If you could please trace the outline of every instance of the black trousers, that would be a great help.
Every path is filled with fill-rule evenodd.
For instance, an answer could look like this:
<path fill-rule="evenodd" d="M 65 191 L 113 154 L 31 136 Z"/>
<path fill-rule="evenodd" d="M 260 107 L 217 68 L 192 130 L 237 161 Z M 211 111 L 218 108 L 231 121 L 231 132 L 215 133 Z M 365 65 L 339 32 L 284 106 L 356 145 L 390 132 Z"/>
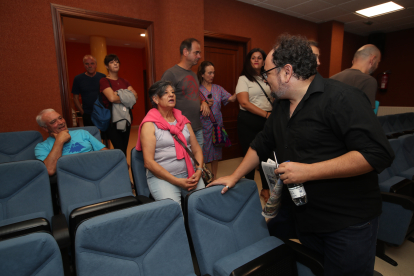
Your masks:
<path fill-rule="evenodd" d="M 127 150 L 130 133 L 131 125 L 127 127 L 125 133 L 121 130 L 117 130 L 116 125 L 117 124 L 111 123 L 107 131 L 105 136 L 110 140 L 114 148 L 115 149 L 119 149 L 123 151 L 125 155 L 126 157 L 127 155 Z"/>
<path fill-rule="evenodd" d="M 246 155 L 251 143 L 259 132 L 262 130 L 267 119 L 247 111 L 239 110 L 238 118 L 237 123 L 238 136 L 243 155 Z M 263 189 L 269 189 L 264 173 L 262 169 L 261 165 L 259 165 L 259 172 L 261 177 L 262 185 Z M 244 176 L 248 179 L 254 180 L 255 169 Z"/>
<path fill-rule="evenodd" d="M 95 126 L 92 121 L 91 118 L 91 114 L 87 114 L 85 113 L 82 115 L 83 121 L 84 126 Z"/>

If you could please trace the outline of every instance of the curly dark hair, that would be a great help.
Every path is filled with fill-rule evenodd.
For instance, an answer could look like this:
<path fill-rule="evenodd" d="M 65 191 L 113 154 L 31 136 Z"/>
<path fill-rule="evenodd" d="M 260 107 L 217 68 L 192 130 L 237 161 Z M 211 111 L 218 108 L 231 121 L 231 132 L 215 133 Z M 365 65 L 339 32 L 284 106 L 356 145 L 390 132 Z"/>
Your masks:
<path fill-rule="evenodd" d="M 299 79 L 305 80 L 317 73 L 317 62 L 316 57 L 313 53 L 311 48 L 310 43 L 306 38 L 300 35 L 296 36 L 286 34 L 282 34 L 278 39 L 277 43 L 274 47 L 274 51 L 272 56 L 273 60 L 272 60 L 275 65 L 278 66 L 278 70 L 287 64 L 291 65 L 293 69 L 293 76 Z"/>
<path fill-rule="evenodd" d="M 247 54 L 245 59 L 244 62 L 243 69 L 240 75 L 241 76 L 246 76 L 246 77 L 249 81 L 253 82 L 255 81 L 253 77 L 258 76 L 257 72 L 254 70 L 251 64 L 251 58 L 254 53 L 259 52 L 261 53 L 263 60 L 265 60 L 267 56 L 267 55 L 262 49 L 258 48 L 254 48 Z M 259 76 L 261 76 L 260 73 Z"/>

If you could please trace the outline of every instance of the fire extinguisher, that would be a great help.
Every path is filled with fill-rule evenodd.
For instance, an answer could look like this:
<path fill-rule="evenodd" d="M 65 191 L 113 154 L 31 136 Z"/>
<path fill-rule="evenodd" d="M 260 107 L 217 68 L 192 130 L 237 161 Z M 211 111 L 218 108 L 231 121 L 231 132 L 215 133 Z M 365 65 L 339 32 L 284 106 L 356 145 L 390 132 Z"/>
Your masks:
<path fill-rule="evenodd" d="M 388 70 L 384 72 L 381 75 L 380 80 L 380 84 L 379 88 L 381 92 L 386 92 L 388 87 L 389 75 L 390 77 L 391 72 Z"/>

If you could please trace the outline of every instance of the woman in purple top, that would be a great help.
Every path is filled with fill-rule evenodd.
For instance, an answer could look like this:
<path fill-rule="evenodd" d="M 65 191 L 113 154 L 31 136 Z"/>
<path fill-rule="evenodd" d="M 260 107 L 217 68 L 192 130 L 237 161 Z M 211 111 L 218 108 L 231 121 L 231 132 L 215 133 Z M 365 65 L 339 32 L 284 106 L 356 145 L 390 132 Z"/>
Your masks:
<path fill-rule="evenodd" d="M 229 101 L 233 103 L 236 99 L 236 95 L 231 96 L 225 89 L 218 85 L 213 84 L 214 74 L 215 73 L 214 66 L 210 61 L 203 61 L 198 68 L 198 72 L 197 74 L 200 84 L 199 89 L 203 99 L 207 99 L 211 111 L 218 125 L 223 126 L 223 122 L 221 110 L 221 104 L 226 105 Z M 211 169 L 214 176 L 213 181 L 216 177 L 218 168 L 218 162 L 222 157 L 222 148 L 213 146 L 212 137 L 213 124 L 212 123 L 209 116 L 199 116 L 203 126 L 203 132 L 204 140 L 203 149 L 204 163 L 211 163 Z"/>

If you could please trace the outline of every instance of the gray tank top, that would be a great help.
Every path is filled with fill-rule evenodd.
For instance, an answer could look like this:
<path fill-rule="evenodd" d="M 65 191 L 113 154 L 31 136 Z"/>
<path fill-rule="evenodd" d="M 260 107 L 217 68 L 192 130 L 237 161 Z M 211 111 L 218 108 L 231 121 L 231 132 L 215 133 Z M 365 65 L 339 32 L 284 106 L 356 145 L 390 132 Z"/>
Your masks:
<path fill-rule="evenodd" d="M 187 168 L 186 166 L 185 159 L 177 160 L 176 150 L 175 148 L 174 139 L 171 134 L 168 130 L 163 130 L 158 128 L 154 122 L 156 142 L 155 154 L 154 155 L 154 160 L 160 165 L 173 175 L 176 175 L 187 172 Z M 190 138 L 190 134 L 186 124 L 182 132 L 187 142 L 187 146 L 191 151 Z M 147 171 L 147 178 L 154 176 L 148 169 Z M 175 125 L 178 121 L 174 121 L 169 125 Z M 193 160 L 192 162 L 194 167 Z"/>

